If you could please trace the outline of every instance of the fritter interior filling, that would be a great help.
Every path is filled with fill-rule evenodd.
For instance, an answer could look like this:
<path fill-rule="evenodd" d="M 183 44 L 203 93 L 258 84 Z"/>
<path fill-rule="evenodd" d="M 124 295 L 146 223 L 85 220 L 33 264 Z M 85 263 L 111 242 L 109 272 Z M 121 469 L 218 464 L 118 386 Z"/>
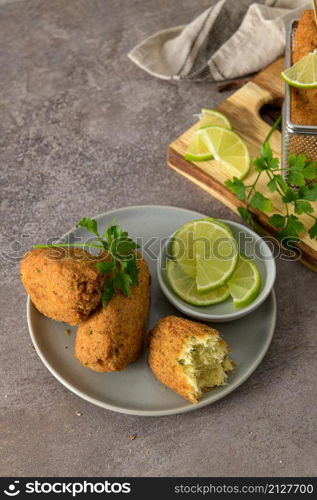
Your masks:
<path fill-rule="evenodd" d="M 184 373 L 189 383 L 193 388 L 195 395 L 198 399 L 202 396 L 202 393 L 207 391 L 216 386 L 225 385 L 228 377 L 227 373 L 234 369 L 234 364 L 228 355 L 228 348 L 226 343 L 213 336 L 207 339 L 201 339 L 193 337 L 186 342 L 186 346 L 178 361 L 183 367 Z"/>

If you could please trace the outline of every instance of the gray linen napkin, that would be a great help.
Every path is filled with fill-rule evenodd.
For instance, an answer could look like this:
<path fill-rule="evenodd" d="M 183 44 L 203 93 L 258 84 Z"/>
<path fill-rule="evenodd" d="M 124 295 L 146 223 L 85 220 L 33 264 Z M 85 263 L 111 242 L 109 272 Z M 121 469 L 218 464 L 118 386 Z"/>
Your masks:
<path fill-rule="evenodd" d="M 154 76 L 165 79 L 189 79 L 197 81 L 203 80 L 218 81 L 237 78 L 260 70 L 283 54 L 285 47 L 285 27 L 290 19 L 300 15 L 301 11 L 305 8 L 309 8 L 311 4 L 308 0 L 257 0 L 219 0 L 186 26 L 175 27 L 160 31 L 138 44 L 128 55 L 133 62 L 146 71 Z"/>

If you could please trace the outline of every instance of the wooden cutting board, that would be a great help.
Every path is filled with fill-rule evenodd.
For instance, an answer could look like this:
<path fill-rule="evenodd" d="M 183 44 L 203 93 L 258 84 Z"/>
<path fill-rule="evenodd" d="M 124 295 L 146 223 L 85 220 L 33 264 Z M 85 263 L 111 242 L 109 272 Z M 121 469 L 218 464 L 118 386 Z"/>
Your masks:
<path fill-rule="evenodd" d="M 284 85 L 280 75 L 284 63 L 283 59 L 279 59 L 238 90 L 216 108 L 225 114 L 229 119 L 235 131 L 241 136 L 248 146 L 251 158 L 259 156 L 260 148 L 271 127 L 263 121 L 259 112 L 263 105 L 271 103 L 281 103 L 284 96 Z M 224 185 L 225 180 L 232 177 L 219 162 L 213 160 L 206 162 L 190 162 L 184 159 L 183 155 L 192 139 L 197 126 L 195 124 L 169 145 L 167 157 L 168 166 L 172 168 L 190 180 L 204 189 L 235 212 L 239 206 L 244 206 L 244 202 L 239 201 Z M 317 240 L 311 240 L 307 233 L 307 229 L 312 225 L 312 221 L 306 214 L 299 217 L 306 227 L 302 240 L 298 245 L 302 256 L 301 261 L 317 273 Z M 258 190 L 271 199 L 273 204 L 273 213 L 284 214 L 284 206 L 279 197 L 276 193 L 270 193 L 266 186 L 266 179 L 263 175 L 258 186 Z M 252 210 L 257 223 L 259 232 L 276 237 L 276 228 L 269 224 L 267 215 L 259 211 Z M 277 130 L 272 136 L 270 142 L 274 155 L 281 157 L 281 133 Z M 247 177 L 252 184 L 256 174 L 253 165 Z M 208 102 L 203 102 L 202 106 L 208 107 Z M 317 212 L 317 202 L 314 202 L 316 214 Z"/>

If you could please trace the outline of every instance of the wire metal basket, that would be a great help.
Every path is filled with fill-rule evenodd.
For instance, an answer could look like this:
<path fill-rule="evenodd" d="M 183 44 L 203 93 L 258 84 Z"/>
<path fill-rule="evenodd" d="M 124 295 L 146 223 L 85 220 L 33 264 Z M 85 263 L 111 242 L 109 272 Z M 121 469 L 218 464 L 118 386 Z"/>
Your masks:
<path fill-rule="evenodd" d="M 285 99 L 283 109 L 282 147 L 282 167 L 285 174 L 288 164 L 287 159 L 290 154 L 296 154 L 305 153 L 308 159 L 317 161 L 317 126 L 301 125 L 293 123 L 291 119 L 291 90 L 289 85 L 285 82 Z M 286 48 L 285 60 L 286 68 L 290 67 L 292 64 L 292 46 L 298 23 L 298 19 L 291 21 L 287 31 Z"/>

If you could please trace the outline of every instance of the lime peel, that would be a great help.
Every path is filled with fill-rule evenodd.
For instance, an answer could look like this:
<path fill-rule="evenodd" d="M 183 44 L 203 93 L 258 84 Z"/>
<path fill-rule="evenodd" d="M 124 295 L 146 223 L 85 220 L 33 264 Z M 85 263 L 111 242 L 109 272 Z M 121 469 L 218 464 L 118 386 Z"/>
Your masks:
<path fill-rule="evenodd" d="M 230 294 L 233 299 L 234 304 L 236 308 L 244 308 L 253 302 L 258 295 L 261 287 L 261 275 L 255 263 L 241 253 L 238 265 L 234 274 L 227 284 L 229 288 Z"/>
<path fill-rule="evenodd" d="M 181 266 L 176 261 L 168 261 L 167 268 L 167 277 L 171 287 L 176 294 L 186 302 L 199 306 L 206 306 L 222 302 L 227 299 L 230 295 L 229 289 L 226 285 L 218 288 L 215 290 L 202 294 L 197 290 L 195 277 L 186 274 Z"/>
<path fill-rule="evenodd" d="M 197 130 L 193 139 L 190 143 L 183 157 L 187 160 L 195 162 L 208 161 L 213 159 L 213 153 L 202 139 L 197 133 Z M 197 124 L 198 129 L 202 129 L 206 128 L 210 126 L 220 126 L 229 130 L 233 129 L 232 128 L 231 124 L 227 117 L 222 113 L 216 110 L 205 108 L 201 109 L 200 119 Z"/>
<path fill-rule="evenodd" d="M 222 113 L 216 110 L 205 108 L 201 108 L 200 119 L 197 125 L 199 129 L 208 127 L 209 126 L 220 126 L 232 131 L 232 126 L 228 118 Z"/>
<path fill-rule="evenodd" d="M 247 175 L 250 169 L 251 162 L 248 148 L 240 136 L 231 130 L 227 130 L 222 127 L 208 127 L 198 130 L 197 134 L 201 136 L 207 147 L 212 153 L 215 159 L 220 162 L 225 166 L 232 176 L 236 176 L 241 180 Z"/>
<path fill-rule="evenodd" d="M 287 82 L 291 86 L 303 89 L 317 88 L 317 48 L 314 51 L 303 57 L 289 68 L 288 68 L 281 73 L 282 79 Z"/>
<path fill-rule="evenodd" d="M 171 253 L 173 257 L 183 268 L 184 272 L 196 278 L 196 284 L 198 292 L 207 292 L 216 288 L 224 284 L 232 275 L 238 263 L 239 256 L 238 245 L 232 234 L 231 230 L 227 225 L 212 218 L 205 218 L 196 220 L 186 224 L 175 233 L 171 247 Z"/>

